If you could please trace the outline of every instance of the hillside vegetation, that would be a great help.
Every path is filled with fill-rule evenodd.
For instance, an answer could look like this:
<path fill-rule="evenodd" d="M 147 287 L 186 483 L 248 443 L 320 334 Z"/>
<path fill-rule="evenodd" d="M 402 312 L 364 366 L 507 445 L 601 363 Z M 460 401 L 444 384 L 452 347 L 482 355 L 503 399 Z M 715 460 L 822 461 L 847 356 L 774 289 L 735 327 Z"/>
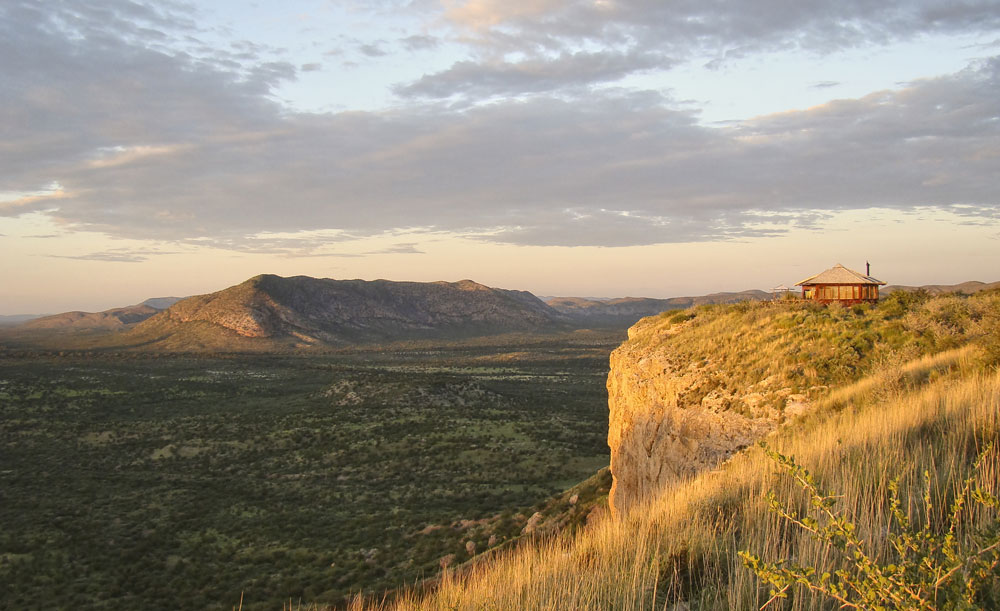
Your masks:
<path fill-rule="evenodd" d="M 892 516 L 890 484 L 897 477 L 903 515 L 944 535 L 952 505 L 966 478 L 996 497 L 1000 478 L 1000 421 L 1000 349 L 1000 294 L 992 292 L 970 298 L 951 296 L 932 298 L 920 292 L 895 294 L 876 307 L 827 308 L 749 304 L 675 312 L 641 322 L 632 333 L 633 342 L 647 342 L 646 350 L 664 349 L 689 364 L 706 358 L 720 389 L 742 389 L 772 377 L 776 389 L 786 388 L 808 395 L 811 407 L 799 415 L 785 414 L 788 395 L 759 403 L 784 416 L 787 423 L 767 436 L 767 446 L 792 457 L 837 495 L 831 509 L 850 518 L 872 558 L 884 564 L 899 563 L 890 535 L 901 527 Z M 385 605 L 357 600 L 354 608 L 429 609 L 761 609 L 837 609 L 842 604 L 797 588 L 785 590 L 786 598 L 772 598 L 771 588 L 744 566 L 739 551 L 816 568 L 821 573 L 851 568 L 852 560 L 771 512 L 766 494 L 771 490 L 781 505 L 805 512 L 807 495 L 755 444 L 713 469 L 690 474 L 650 496 L 616 520 L 605 520 L 570 538 L 540 540 L 449 578 L 432 594 L 409 594 Z M 995 537 L 1000 526 L 995 510 L 973 505 L 960 509 L 961 525 L 953 534 L 960 543 L 983 531 Z M 997 608 L 1000 580 L 995 567 L 983 577 L 988 585 L 967 608 Z M 734 399 L 727 407 L 742 410 L 746 404 Z M 978 470 L 972 465 L 987 448 Z M 937 603 L 922 608 L 951 608 Z M 661 335 L 638 332 L 644 327 Z"/>

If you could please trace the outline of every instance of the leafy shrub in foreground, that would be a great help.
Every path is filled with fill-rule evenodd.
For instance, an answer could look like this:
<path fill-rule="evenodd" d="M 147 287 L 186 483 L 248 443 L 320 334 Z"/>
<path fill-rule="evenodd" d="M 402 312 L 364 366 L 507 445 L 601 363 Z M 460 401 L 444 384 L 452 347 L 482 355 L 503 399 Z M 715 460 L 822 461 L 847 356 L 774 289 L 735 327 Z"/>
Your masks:
<path fill-rule="evenodd" d="M 975 475 L 993 445 L 989 444 L 975 462 L 973 474 L 966 479 L 955 497 L 947 516 L 947 529 L 941 534 L 932 521 L 930 473 L 925 471 L 924 513 L 928 518 L 918 529 L 902 509 L 897 478 L 890 483 L 890 511 L 899 531 L 887 533 L 895 557 L 892 563 L 879 562 L 859 534 L 855 523 L 833 508 L 838 497 L 823 490 L 813 476 L 793 459 L 765 447 L 765 452 L 808 494 L 812 517 L 785 508 L 771 491 L 768 496 L 771 512 L 812 534 L 814 538 L 835 550 L 847 561 L 847 567 L 829 572 L 817 567 L 796 565 L 783 560 L 768 562 L 747 551 L 738 552 L 744 565 L 772 587 L 770 600 L 762 607 L 784 597 L 796 585 L 839 602 L 839 608 L 874 610 L 966 610 L 996 608 L 1000 601 L 1000 521 L 1000 501 L 981 486 L 974 484 Z M 991 518 L 985 525 L 975 528 L 966 523 L 977 510 Z"/>

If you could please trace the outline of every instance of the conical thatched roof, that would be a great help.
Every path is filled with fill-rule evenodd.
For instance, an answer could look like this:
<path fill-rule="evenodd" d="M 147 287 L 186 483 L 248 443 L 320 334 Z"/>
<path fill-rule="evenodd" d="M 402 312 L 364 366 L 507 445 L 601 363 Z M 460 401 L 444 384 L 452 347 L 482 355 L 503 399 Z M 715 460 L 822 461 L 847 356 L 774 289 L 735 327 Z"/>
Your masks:
<path fill-rule="evenodd" d="M 840 264 L 838 264 L 827 270 L 798 282 L 797 285 L 816 284 L 858 284 L 885 285 L 886 283 L 874 278 L 849 269 Z"/>

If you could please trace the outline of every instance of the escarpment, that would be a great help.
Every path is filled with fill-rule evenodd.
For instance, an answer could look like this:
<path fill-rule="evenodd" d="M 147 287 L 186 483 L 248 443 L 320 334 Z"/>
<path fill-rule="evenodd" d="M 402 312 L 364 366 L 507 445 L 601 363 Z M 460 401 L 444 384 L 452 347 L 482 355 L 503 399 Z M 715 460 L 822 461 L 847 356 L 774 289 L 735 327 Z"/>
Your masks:
<path fill-rule="evenodd" d="M 711 362 L 684 363 L 671 356 L 668 342 L 653 348 L 632 346 L 627 343 L 613 353 L 608 383 L 610 416 L 608 442 L 611 449 L 611 468 L 614 478 L 609 503 L 616 516 L 682 478 L 716 466 L 735 452 L 767 434 L 776 426 L 777 419 L 771 414 L 729 409 L 735 400 L 749 406 L 754 402 L 750 396 L 738 398 L 714 388 Z"/>
<path fill-rule="evenodd" d="M 886 389 L 899 388 L 906 380 L 901 363 L 973 340 L 985 342 L 986 355 L 995 354 L 996 319 L 992 314 L 998 294 L 985 291 L 974 297 L 947 296 L 933 299 L 898 291 L 876 304 L 818 306 L 797 301 L 700 306 L 692 309 L 670 311 L 641 320 L 629 330 L 629 339 L 612 353 L 607 385 L 609 396 L 609 442 L 613 480 L 609 503 L 613 514 L 619 517 L 678 481 L 718 465 L 734 453 L 768 434 L 790 415 L 799 414 L 834 386 L 855 381 L 864 375 L 876 374 Z"/>
<path fill-rule="evenodd" d="M 609 442 L 614 480 L 609 502 L 613 514 L 618 517 L 681 479 L 717 466 L 734 453 L 770 433 L 787 413 L 803 411 L 810 397 L 824 388 L 815 384 L 815 376 L 794 367 L 780 375 L 775 373 L 791 345 L 781 340 L 782 332 L 764 306 L 725 307 L 729 309 L 675 311 L 644 319 L 629 330 L 629 339 L 612 353 L 607 385 L 609 396 Z"/>

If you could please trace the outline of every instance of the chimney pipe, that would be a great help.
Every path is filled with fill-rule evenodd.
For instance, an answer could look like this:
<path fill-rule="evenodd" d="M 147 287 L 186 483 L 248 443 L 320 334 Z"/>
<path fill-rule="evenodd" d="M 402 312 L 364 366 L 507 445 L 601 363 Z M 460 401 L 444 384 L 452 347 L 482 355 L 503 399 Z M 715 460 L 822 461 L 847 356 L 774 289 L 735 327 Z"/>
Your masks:
<path fill-rule="evenodd" d="M 866 261 L 866 276 L 870 277 L 870 263 Z"/>

